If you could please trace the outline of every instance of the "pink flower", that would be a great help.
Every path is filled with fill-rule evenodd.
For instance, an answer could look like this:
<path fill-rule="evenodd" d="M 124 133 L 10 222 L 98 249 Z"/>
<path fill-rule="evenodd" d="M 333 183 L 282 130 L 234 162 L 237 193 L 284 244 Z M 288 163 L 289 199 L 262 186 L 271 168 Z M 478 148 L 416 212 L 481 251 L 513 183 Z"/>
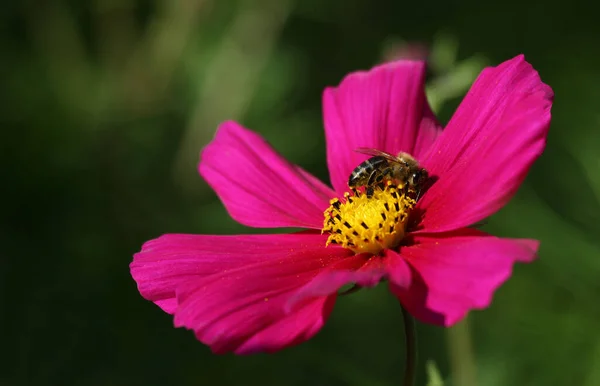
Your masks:
<path fill-rule="evenodd" d="M 543 152 L 550 120 L 553 91 L 541 81 L 533 67 L 520 56 L 482 72 L 443 132 L 424 97 L 425 64 L 421 61 L 398 61 L 348 75 L 337 88 L 326 88 L 323 97 L 328 166 L 333 190 L 303 169 L 283 159 L 262 137 L 232 121 L 221 124 L 213 141 L 202 152 L 199 171 L 220 198 L 232 217 L 246 226 L 263 228 L 298 227 L 308 230 L 289 234 L 223 236 L 168 234 L 146 243 L 129 267 L 142 296 L 174 316 L 175 326 L 193 330 L 197 338 L 217 353 L 232 352 L 239 354 L 272 352 L 307 340 L 320 330 L 333 308 L 339 287 L 349 283 L 372 287 L 385 278 L 392 292 L 409 312 L 423 322 L 449 326 L 462 319 L 469 310 L 487 308 L 495 290 L 510 276 L 514 262 L 532 262 L 539 244 L 534 240 L 498 238 L 468 227 L 495 213 L 513 196 L 535 159 Z M 412 154 L 436 181 L 415 204 L 403 195 L 396 213 L 411 218 L 398 227 L 396 239 L 375 255 L 325 243 L 337 235 L 321 234 L 325 210 L 332 211 L 329 200 L 344 196 L 351 171 L 368 157 L 353 150 L 367 146 L 395 154 L 402 151 Z M 374 198 L 358 197 L 367 219 L 380 214 L 374 207 L 394 200 L 387 189 Z M 360 210 L 342 198 L 346 211 L 338 226 Z M 358 227 L 354 224 L 343 236 L 351 240 Z"/>

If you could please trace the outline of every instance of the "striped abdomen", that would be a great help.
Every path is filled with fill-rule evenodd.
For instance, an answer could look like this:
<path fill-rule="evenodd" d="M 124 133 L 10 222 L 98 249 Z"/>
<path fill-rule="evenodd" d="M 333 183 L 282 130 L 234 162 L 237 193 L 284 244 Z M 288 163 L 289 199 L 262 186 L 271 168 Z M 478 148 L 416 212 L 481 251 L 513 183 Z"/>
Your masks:
<path fill-rule="evenodd" d="M 370 186 L 377 182 L 381 182 L 385 176 L 391 173 L 391 168 L 389 167 L 390 161 L 386 158 L 382 156 L 375 156 L 366 160 L 360 164 L 354 169 L 349 178 L 348 185 L 349 187 Z"/>

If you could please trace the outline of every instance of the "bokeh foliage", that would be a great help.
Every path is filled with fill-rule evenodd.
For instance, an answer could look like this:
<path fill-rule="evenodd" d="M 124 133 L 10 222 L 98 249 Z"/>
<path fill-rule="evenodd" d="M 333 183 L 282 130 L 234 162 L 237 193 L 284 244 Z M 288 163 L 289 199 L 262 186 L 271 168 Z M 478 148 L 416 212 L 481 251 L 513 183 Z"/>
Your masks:
<path fill-rule="evenodd" d="M 167 232 L 227 234 L 254 232 L 234 223 L 196 171 L 198 150 L 210 140 L 219 121 L 235 118 L 262 134 L 286 157 L 327 181 L 319 95 L 326 85 L 335 85 L 347 72 L 367 68 L 387 57 L 408 52 L 403 42 L 419 42 L 433 49 L 429 95 L 444 121 L 450 115 L 482 63 L 496 64 L 522 52 L 557 93 L 548 148 L 513 201 L 487 223 L 484 229 L 503 236 L 539 238 L 542 242 L 540 258 L 535 264 L 517 267 L 513 278 L 498 292 L 491 309 L 471 314 L 470 323 L 480 385 L 600 385 L 600 280 L 600 112 L 600 55 L 596 48 L 600 32 L 595 15 L 584 2 L 570 1 L 567 8 L 559 1 L 447 2 L 273 0 L 57 1 L 8 2 L 0 6 L 2 59 L 0 63 L 2 136 L 0 143 L 3 203 L 0 242 L 2 360 L 0 378 L 2 385 L 399 385 L 403 368 L 403 341 L 400 310 L 384 286 L 340 299 L 328 325 L 312 341 L 271 356 L 214 356 L 187 331 L 173 329 L 171 318 L 139 296 L 127 269 L 132 256 L 146 240 Z M 446 344 L 446 330 L 419 324 L 421 359 L 419 382 L 425 385 L 425 358 L 434 360 L 447 385 L 452 384 L 453 361 L 466 360 Z"/>

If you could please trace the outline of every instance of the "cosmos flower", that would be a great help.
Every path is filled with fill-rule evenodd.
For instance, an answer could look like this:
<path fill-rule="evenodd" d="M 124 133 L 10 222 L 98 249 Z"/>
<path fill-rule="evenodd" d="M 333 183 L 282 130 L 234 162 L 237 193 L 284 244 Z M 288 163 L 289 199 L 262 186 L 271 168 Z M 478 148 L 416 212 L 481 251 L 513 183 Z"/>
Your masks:
<path fill-rule="evenodd" d="M 332 188 L 282 157 L 262 137 L 232 121 L 221 124 L 212 142 L 202 151 L 198 170 L 236 221 L 249 227 L 268 228 L 292 227 L 306 229 L 296 233 L 235 236 L 167 234 L 146 243 L 129 266 L 142 296 L 174 316 L 175 326 L 193 330 L 197 338 L 217 353 L 233 352 L 240 354 L 276 351 L 309 339 L 322 328 L 332 310 L 340 288 L 350 283 L 369 288 L 384 280 L 402 305 L 420 321 L 448 327 L 462 319 L 470 310 L 488 307 L 495 290 L 510 277 L 514 263 L 533 261 L 539 244 L 536 240 L 499 238 L 469 227 L 496 212 L 513 196 L 529 169 L 545 148 L 553 93 L 522 55 L 481 73 L 443 131 L 424 98 L 425 62 L 400 60 L 348 75 L 338 87 L 325 89 L 323 99 L 327 160 Z M 398 186 L 386 185 L 370 197 L 360 192 L 348 194 L 348 178 L 355 167 L 369 157 L 354 150 L 362 146 L 396 154 L 402 150 L 414 156 L 430 174 L 432 183 L 417 202 Z"/>

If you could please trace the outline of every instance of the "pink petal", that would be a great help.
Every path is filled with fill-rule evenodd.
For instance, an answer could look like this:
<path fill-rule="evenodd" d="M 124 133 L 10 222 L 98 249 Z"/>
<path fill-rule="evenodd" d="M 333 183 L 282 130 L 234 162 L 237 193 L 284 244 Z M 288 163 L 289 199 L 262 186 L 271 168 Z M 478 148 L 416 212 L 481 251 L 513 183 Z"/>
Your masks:
<path fill-rule="evenodd" d="M 143 297 L 154 302 L 168 312 L 175 314 L 175 326 L 194 330 L 197 338 L 218 353 L 233 351 L 239 354 L 246 354 L 260 351 L 272 352 L 308 339 L 320 329 L 329 315 L 335 300 L 335 293 L 306 299 L 287 311 L 284 307 L 298 289 L 302 287 L 330 265 L 348 257 L 352 253 L 341 248 L 324 248 L 327 236 L 308 232 L 286 235 L 211 236 L 179 235 L 166 235 L 146 243 L 131 265 L 131 272 Z"/>
<path fill-rule="evenodd" d="M 330 265 L 299 290 L 295 294 L 288 302 L 287 307 L 292 309 L 298 303 L 307 299 L 328 295 L 336 292 L 345 285 L 353 283 L 363 287 L 373 287 L 379 283 L 387 274 L 383 261 L 380 257 L 367 254 L 361 254 L 347 257 L 334 264 Z"/>
<path fill-rule="evenodd" d="M 386 249 L 384 257 L 365 254 L 350 256 L 336 263 L 329 266 L 320 273 L 312 280 L 300 289 L 288 302 L 287 307 L 293 307 L 299 302 L 310 298 L 328 295 L 337 291 L 345 285 L 353 283 L 361 287 L 374 287 L 382 280 L 387 278 L 395 285 L 408 288 L 411 282 L 411 269 L 404 259 L 398 253 Z"/>
<path fill-rule="evenodd" d="M 514 262 L 530 262 L 535 258 L 539 242 L 535 240 L 497 238 L 476 230 L 462 228 L 462 230 L 436 237 L 415 237 L 415 244 L 400 250 L 401 255 L 413 269 L 413 279 L 409 288 L 404 288 L 394 285 L 390 287 L 408 311 L 423 322 L 447 326 L 452 325 L 459 321 L 472 309 L 483 309 L 490 305 L 494 291 L 510 277 Z"/>
<path fill-rule="evenodd" d="M 493 214 L 512 197 L 523 180 L 532 164 L 544 150 L 550 119 L 550 111 L 553 95 L 550 87 L 541 82 L 537 73 L 522 55 L 493 68 L 488 68 L 482 72 L 445 129 L 422 162 L 430 174 L 439 178 L 422 198 L 418 206 L 426 210 L 421 225 L 424 232 L 443 232 L 471 225 Z"/>
<path fill-rule="evenodd" d="M 329 200 L 335 196 L 334 192 L 315 177 L 297 166 L 287 161 L 280 155 L 260 136 L 232 121 L 224 122 L 218 129 L 215 138 L 202 152 L 199 171 L 220 198 L 230 214 L 235 220 L 245 225 L 255 227 L 296 227 L 321 229 L 323 225 L 323 212 L 329 205 Z"/>
<path fill-rule="evenodd" d="M 332 311 L 336 298 L 336 294 L 325 297 L 315 298 L 295 308 L 294 313 L 281 318 L 253 336 L 236 350 L 236 354 L 249 354 L 263 352 L 275 352 L 287 347 L 301 343 L 313 337 L 322 327 Z"/>
<path fill-rule="evenodd" d="M 386 266 L 387 276 L 392 284 L 403 288 L 407 288 L 411 285 L 412 281 L 412 274 L 411 269 L 403 257 L 396 252 L 392 250 L 386 250 L 385 253 L 386 260 L 385 261 Z"/>
<path fill-rule="evenodd" d="M 425 62 L 419 61 L 400 60 L 378 66 L 367 72 L 358 72 L 348 75 L 337 88 L 327 88 L 323 95 L 323 103 L 328 165 L 332 184 L 337 192 L 346 191 L 348 178 L 353 169 L 368 157 L 353 151 L 359 147 L 369 147 L 395 154 L 401 151 L 408 152 L 419 159 L 438 136 L 440 129 L 429 107 L 424 94 Z"/>

